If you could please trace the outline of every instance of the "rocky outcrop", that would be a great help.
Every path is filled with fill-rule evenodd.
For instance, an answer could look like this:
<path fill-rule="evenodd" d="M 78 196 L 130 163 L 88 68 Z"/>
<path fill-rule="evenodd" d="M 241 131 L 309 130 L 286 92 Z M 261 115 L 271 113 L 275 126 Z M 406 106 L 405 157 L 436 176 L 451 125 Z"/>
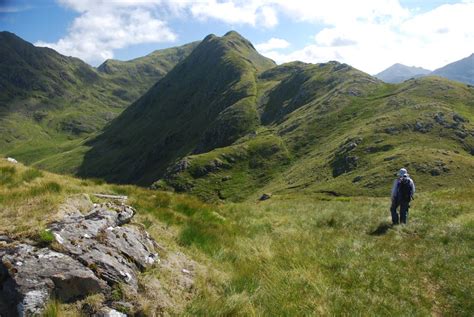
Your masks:
<path fill-rule="evenodd" d="M 136 292 L 138 287 L 137 274 L 155 264 L 159 260 L 155 248 L 156 244 L 146 231 L 129 223 L 135 213 L 132 207 L 107 203 L 93 206 L 91 211 L 85 215 L 77 210 L 72 210 L 60 220 L 50 225 L 47 230 L 55 237 L 51 248 L 41 248 L 23 243 L 14 243 L 0 249 L 0 297 L 4 300 L 0 305 L 0 316 L 31 316 L 40 314 L 51 296 L 66 302 L 72 301 L 96 293 L 103 293 L 108 297 L 112 286 L 119 283 L 127 284 L 129 289 Z"/>
<path fill-rule="evenodd" d="M 334 178 L 338 176 L 356 169 L 358 165 L 359 157 L 353 154 L 355 150 L 362 141 L 362 138 L 357 137 L 346 140 L 345 143 L 341 144 L 334 154 L 334 157 L 331 162 L 332 172 Z"/>
<path fill-rule="evenodd" d="M 100 279 L 88 268 L 68 255 L 45 248 L 40 249 L 26 244 L 20 244 L 13 248 L 4 251 L 0 254 L 3 271 L 0 276 L 2 282 L 1 295 L 9 305 L 0 315 L 12 315 L 29 316 L 39 314 L 51 296 L 66 302 L 92 294 L 107 291 L 108 289 L 107 283 Z"/>

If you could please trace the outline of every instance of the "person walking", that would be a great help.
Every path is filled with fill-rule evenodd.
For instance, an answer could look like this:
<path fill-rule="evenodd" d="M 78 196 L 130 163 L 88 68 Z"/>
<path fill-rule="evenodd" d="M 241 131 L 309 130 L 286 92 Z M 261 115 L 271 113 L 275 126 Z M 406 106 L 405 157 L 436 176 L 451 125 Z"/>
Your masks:
<path fill-rule="evenodd" d="M 415 191 L 415 186 L 414 182 L 410 177 L 406 169 L 405 168 L 401 168 L 398 173 L 398 178 L 394 182 L 392 187 L 391 196 L 392 203 L 390 208 L 393 226 L 401 223 L 406 224 L 408 219 L 409 205 L 410 201 L 413 199 Z M 397 207 L 400 207 L 400 211 L 398 215 L 397 211 Z"/>

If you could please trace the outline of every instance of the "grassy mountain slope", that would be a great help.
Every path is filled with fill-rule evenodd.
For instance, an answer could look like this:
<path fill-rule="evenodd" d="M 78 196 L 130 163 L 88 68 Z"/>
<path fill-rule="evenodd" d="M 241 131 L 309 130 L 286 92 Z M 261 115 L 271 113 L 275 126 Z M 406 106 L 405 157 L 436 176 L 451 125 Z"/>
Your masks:
<path fill-rule="evenodd" d="M 432 71 L 419 67 L 412 67 L 397 63 L 393 65 L 379 73 L 373 76 L 387 83 L 400 83 L 406 80 L 411 78 L 415 78 L 430 74 Z"/>
<path fill-rule="evenodd" d="M 0 153 L 12 156 L 28 164 L 35 164 L 40 167 L 62 172 L 73 172 L 81 163 L 83 152 L 87 150 L 84 141 L 103 127 L 114 118 L 131 102 L 144 92 L 193 49 L 196 44 L 190 44 L 183 47 L 154 52 L 148 56 L 128 62 L 108 61 L 98 70 L 76 58 L 66 57 L 48 48 L 38 48 L 9 32 L 0 32 Z"/>
<path fill-rule="evenodd" d="M 222 38 L 210 34 L 195 48 L 191 54 L 174 68 L 146 94 L 130 107 L 106 129 L 104 133 L 94 141 L 92 150 L 88 152 L 81 167 L 80 174 L 86 176 L 92 175 L 113 181 L 149 184 L 164 174 L 167 167 L 176 160 L 192 153 L 206 152 L 215 148 L 230 145 L 238 138 L 255 130 L 259 122 L 256 106 L 257 83 L 255 78 L 259 72 L 274 66 L 273 62 L 258 54 L 250 43 L 235 32 L 229 32 Z"/>
<path fill-rule="evenodd" d="M 114 93 L 128 100 L 133 101 L 137 99 L 144 93 L 155 83 L 162 78 L 177 64 L 190 54 L 193 49 L 200 43 L 194 42 L 179 47 L 175 47 L 161 50 L 157 50 L 143 57 L 140 57 L 129 61 L 107 60 L 96 69 L 109 80 L 122 88 Z"/>
<path fill-rule="evenodd" d="M 435 75 L 454 80 L 469 84 L 474 85 L 474 53 L 469 56 L 465 58 L 455 62 L 449 64 L 433 71 L 432 75 Z"/>
<path fill-rule="evenodd" d="M 240 139 L 232 146 L 213 150 L 204 154 L 192 155 L 181 161 L 154 185 L 160 189 L 170 186 L 176 190 L 192 192 L 208 199 L 221 199 L 242 200 L 249 196 L 255 197 L 263 192 L 286 193 L 299 191 L 326 192 L 336 195 L 386 195 L 389 191 L 395 172 L 401 167 L 406 167 L 417 182 L 420 190 L 433 190 L 441 186 L 470 186 L 474 180 L 474 89 L 465 85 L 434 77 L 411 80 L 399 85 L 385 84 L 346 65 L 335 63 L 312 65 L 295 63 L 277 67 L 261 74 L 258 83 L 259 112 L 262 124 L 255 132 Z"/>
<path fill-rule="evenodd" d="M 221 38 L 209 36 L 194 50 L 192 54 L 174 69 L 147 94 L 128 109 L 94 142 L 81 167 L 81 175 L 102 177 L 115 182 L 135 182 L 159 188 L 190 192 L 210 200 L 228 199 L 237 201 L 256 196 L 265 191 L 280 193 L 302 191 L 330 193 L 334 195 L 384 195 L 388 192 L 395 173 L 400 167 L 406 167 L 418 183 L 420 190 L 433 190 L 440 186 L 467 186 L 474 180 L 474 88 L 434 76 L 415 79 L 397 85 L 384 83 L 347 65 L 334 62 L 314 65 L 295 62 L 274 67 L 270 64 L 259 67 L 262 62 L 250 43 L 233 32 Z"/>
<path fill-rule="evenodd" d="M 420 193 L 412 204 L 408 226 L 390 227 L 389 222 L 388 202 L 386 198 L 366 197 L 337 197 L 322 193 L 308 195 L 304 193 L 278 194 L 264 202 L 251 201 L 216 205 L 203 203 L 192 197 L 150 190 L 130 185 L 115 185 L 51 174 L 17 164 L 7 163 L 3 158 L 0 162 L 0 220 L 0 235 L 5 233 L 17 239 L 25 238 L 43 243 L 48 241 L 43 229 L 47 223 L 59 216 L 58 209 L 60 205 L 88 194 L 96 203 L 93 193 L 128 195 L 130 204 L 138 210 L 134 222 L 145 227 L 161 246 L 159 253 L 162 263 L 174 263 L 177 271 L 173 272 L 166 264 L 157 266 L 140 276 L 140 292 L 136 294 L 116 291 L 117 298 L 133 303 L 144 315 L 177 314 L 214 316 L 247 315 L 282 315 L 289 316 L 312 315 L 428 315 L 469 316 L 474 309 L 471 297 L 474 286 L 469 276 L 473 275 L 472 257 L 474 220 L 472 207 L 474 196 L 473 187 L 444 189 Z M 96 306 L 103 300 L 98 296 L 70 304 L 53 301 L 48 308 L 51 316 L 81 316 L 81 307 Z M 173 279 L 187 262 L 176 261 L 176 254 L 198 261 L 192 293 L 182 292 L 182 286 Z M 173 305 L 167 306 L 160 294 L 164 291 L 171 297 Z"/>

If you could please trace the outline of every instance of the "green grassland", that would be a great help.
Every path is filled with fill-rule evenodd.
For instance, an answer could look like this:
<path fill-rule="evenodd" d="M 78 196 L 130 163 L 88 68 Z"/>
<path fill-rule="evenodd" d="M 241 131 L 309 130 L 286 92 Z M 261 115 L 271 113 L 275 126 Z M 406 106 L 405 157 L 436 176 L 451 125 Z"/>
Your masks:
<path fill-rule="evenodd" d="M 2 161 L 0 165 L 0 218 L 9 220 L 0 224 L 0 233 L 7 233 L 14 237 L 47 240 L 42 231 L 46 224 L 59 216 L 58 207 L 69 198 L 81 194 L 105 193 L 129 195 L 129 201 L 137 210 L 136 222 L 142 224 L 165 249 L 179 250 L 208 269 L 201 272 L 197 278 L 195 294 L 181 310 L 167 312 L 180 315 L 231 316 L 360 315 L 468 316 L 472 315 L 474 228 L 474 192 L 472 186 L 463 188 L 443 188 L 418 194 L 410 206 L 409 225 L 390 227 L 389 208 L 389 197 L 336 197 L 322 193 L 276 194 L 270 200 L 262 202 L 250 199 L 240 203 L 206 204 L 193 197 L 150 190 L 130 185 L 113 185 L 91 180 L 83 180 L 57 175 Z M 100 298 L 88 298 L 79 303 L 69 305 L 54 301 L 47 310 L 52 316 L 79 315 L 81 303 L 99 301 Z M 157 267 L 145 272 L 142 279 L 157 278 L 171 289 L 173 280 Z M 154 313 L 153 296 L 144 290 L 134 300 L 140 302 L 149 316 Z M 125 299 L 130 300 L 130 295 L 119 293 Z"/>

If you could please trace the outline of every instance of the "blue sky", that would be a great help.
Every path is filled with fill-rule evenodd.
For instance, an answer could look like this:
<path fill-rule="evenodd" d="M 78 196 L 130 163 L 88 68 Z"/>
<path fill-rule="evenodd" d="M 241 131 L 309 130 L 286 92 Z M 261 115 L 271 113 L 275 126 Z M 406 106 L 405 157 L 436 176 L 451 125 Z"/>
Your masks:
<path fill-rule="evenodd" d="M 280 63 L 295 60 L 315 63 L 336 60 L 347 63 L 371 74 L 378 72 L 397 62 L 433 69 L 467 56 L 474 52 L 474 0 L 444 1 L 396 0 L 333 0 L 329 1 L 307 0 L 38 0 L 34 1 L 18 0 L 0 0 L 0 30 L 9 31 L 38 46 L 48 46 L 63 54 L 78 57 L 95 66 L 110 58 L 126 60 L 145 55 L 154 50 L 183 44 L 200 39 L 211 33 L 222 35 L 231 29 L 237 31 L 250 40 L 261 53 Z"/>

